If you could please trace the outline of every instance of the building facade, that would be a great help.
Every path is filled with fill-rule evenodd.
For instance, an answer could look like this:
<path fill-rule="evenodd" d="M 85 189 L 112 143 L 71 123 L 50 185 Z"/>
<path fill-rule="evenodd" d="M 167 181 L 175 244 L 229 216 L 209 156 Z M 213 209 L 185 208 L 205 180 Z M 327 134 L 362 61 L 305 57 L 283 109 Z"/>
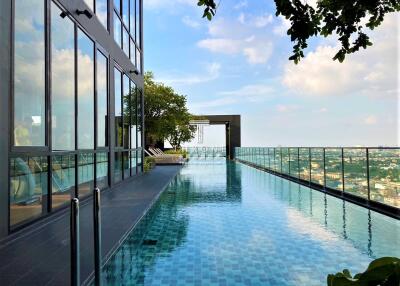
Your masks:
<path fill-rule="evenodd" d="M 0 167 L 0 240 L 16 231 L 69 206 L 70 198 L 77 197 L 82 199 L 89 198 L 95 186 L 103 190 L 121 184 L 143 171 L 143 74 L 142 0 L 2 0 L 0 4 Z"/>

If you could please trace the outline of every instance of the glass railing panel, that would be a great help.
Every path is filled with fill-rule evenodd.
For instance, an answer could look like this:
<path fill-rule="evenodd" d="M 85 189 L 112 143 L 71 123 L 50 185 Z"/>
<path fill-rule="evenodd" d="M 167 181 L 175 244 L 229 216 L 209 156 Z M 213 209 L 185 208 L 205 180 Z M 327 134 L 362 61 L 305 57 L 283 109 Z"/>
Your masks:
<path fill-rule="evenodd" d="M 256 148 L 258 149 L 257 164 L 258 166 L 263 167 L 264 163 L 264 157 L 263 148 Z"/>
<path fill-rule="evenodd" d="M 281 153 L 282 159 L 281 157 L 282 163 L 282 173 L 289 175 L 289 148 L 281 148 Z"/>
<path fill-rule="evenodd" d="M 123 152 L 123 165 L 124 179 L 129 178 L 130 176 L 130 163 L 129 152 Z"/>
<path fill-rule="evenodd" d="M 275 162 L 275 166 L 274 171 L 279 172 L 283 171 L 282 170 L 281 159 L 281 152 L 280 148 L 275 148 L 274 151 Z"/>
<path fill-rule="evenodd" d="M 108 186 L 108 172 L 109 168 L 108 161 L 108 153 L 106 152 L 96 153 L 96 184 L 98 188 L 103 189 L 107 188 Z"/>
<path fill-rule="evenodd" d="M 326 187 L 327 187 L 341 191 L 343 190 L 342 169 L 342 150 L 341 148 L 337 148 L 333 149 L 329 148 L 325 149 L 325 155 Z"/>
<path fill-rule="evenodd" d="M 52 209 L 56 209 L 69 203 L 71 197 L 75 190 L 75 155 L 57 155 L 52 157 L 52 176 L 51 180 L 52 184 L 51 188 L 52 192 Z"/>
<path fill-rule="evenodd" d="M 400 208 L 400 149 L 369 149 L 370 194 L 370 199 L 376 201 L 399 208 Z"/>
<path fill-rule="evenodd" d="M 308 148 L 299 148 L 299 163 L 300 179 L 302 179 L 306 181 L 310 181 L 310 149 Z"/>
<path fill-rule="evenodd" d="M 94 187 L 94 154 L 92 153 L 82 153 L 78 155 L 78 192 L 79 198 L 86 196 L 93 193 L 92 192 Z"/>
<path fill-rule="evenodd" d="M 323 148 L 311 148 L 311 181 L 314 183 L 324 186 L 324 152 Z"/>
<path fill-rule="evenodd" d="M 368 198 L 367 166 L 366 149 L 362 148 L 356 148 L 352 149 L 347 147 L 344 151 L 344 191 L 364 198 Z"/>
<path fill-rule="evenodd" d="M 290 176 L 297 178 L 299 178 L 299 152 L 298 154 L 299 149 L 297 148 L 289 148 L 290 168 Z"/>
<path fill-rule="evenodd" d="M 275 163 L 274 148 L 268 148 L 269 150 L 269 168 L 270 170 L 274 170 L 275 168 Z"/>
<path fill-rule="evenodd" d="M 137 151 L 135 150 L 130 152 L 130 161 L 131 173 L 132 175 L 136 175 L 137 173 Z"/>
<path fill-rule="evenodd" d="M 264 168 L 268 168 L 269 157 L 268 154 L 268 148 L 262 148 L 263 150 L 263 159 L 264 157 L 263 166 Z"/>
<path fill-rule="evenodd" d="M 122 175 L 123 171 L 122 164 L 122 153 L 120 152 L 115 152 L 115 156 L 114 169 L 113 171 L 114 175 L 114 181 L 117 182 L 118 182 L 122 181 Z"/>

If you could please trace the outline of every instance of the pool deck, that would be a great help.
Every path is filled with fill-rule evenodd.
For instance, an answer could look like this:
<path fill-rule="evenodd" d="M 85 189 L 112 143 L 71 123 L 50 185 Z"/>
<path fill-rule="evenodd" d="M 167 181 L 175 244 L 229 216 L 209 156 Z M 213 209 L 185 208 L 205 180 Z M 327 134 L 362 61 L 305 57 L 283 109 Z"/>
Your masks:
<path fill-rule="evenodd" d="M 69 235 L 69 208 L 40 221 L 11 236 L 5 241 L 0 242 L 0 285 L 70 285 L 70 258 Z M 103 192 L 101 197 L 102 213 L 102 246 L 103 262 L 110 256 L 146 211 L 180 170 L 182 166 L 157 166 L 153 171 L 130 180 Z M 92 210 L 92 200 L 88 200 L 81 203 L 80 211 L 81 279 L 82 283 L 87 283 L 93 274 L 94 262 Z"/>

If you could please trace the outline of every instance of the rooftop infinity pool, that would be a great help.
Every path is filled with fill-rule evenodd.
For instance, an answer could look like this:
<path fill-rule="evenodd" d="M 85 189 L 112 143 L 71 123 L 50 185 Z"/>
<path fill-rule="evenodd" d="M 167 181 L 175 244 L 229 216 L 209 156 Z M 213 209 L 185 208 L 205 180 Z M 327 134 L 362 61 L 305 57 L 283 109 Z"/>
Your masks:
<path fill-rule="evenodd" d="M 195 160 L 184 166 L 151 209 L 132 232 L 103 269 L 103 280 L 106 285 L 280 285 L 326 285 L 326 275 L 347 268 L 353 273 L 364 271 L 372 259 L 384 256 L 400 256 L 400 221 L 391 218 L 242 164 L 219 159 Z"/>

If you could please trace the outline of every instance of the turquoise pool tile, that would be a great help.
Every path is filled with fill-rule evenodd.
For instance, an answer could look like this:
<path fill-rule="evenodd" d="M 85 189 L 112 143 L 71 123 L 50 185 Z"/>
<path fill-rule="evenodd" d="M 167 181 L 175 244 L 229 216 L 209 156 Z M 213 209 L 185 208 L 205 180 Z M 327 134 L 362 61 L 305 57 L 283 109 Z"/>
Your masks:
<path fill-rule="evenodd" d="M 385 255 L 400 256 L 396 243 L 400 237 L 400 223 L 395 220 L 343 201 L 244 165 L 223 160 L 204 160 L 188 163 L 168 187 L 156 203 L 106 265 L 103 272 L 103 279 L 106 285 L 263 285 L 292 286 L 297 285 L 318 286 L 326 284 L 326 275 L 348 267 L 353 273 L 364 270 L 372 259 Z M 144 240 L 156 240 L 156 245 L 144 245 Z"/>

